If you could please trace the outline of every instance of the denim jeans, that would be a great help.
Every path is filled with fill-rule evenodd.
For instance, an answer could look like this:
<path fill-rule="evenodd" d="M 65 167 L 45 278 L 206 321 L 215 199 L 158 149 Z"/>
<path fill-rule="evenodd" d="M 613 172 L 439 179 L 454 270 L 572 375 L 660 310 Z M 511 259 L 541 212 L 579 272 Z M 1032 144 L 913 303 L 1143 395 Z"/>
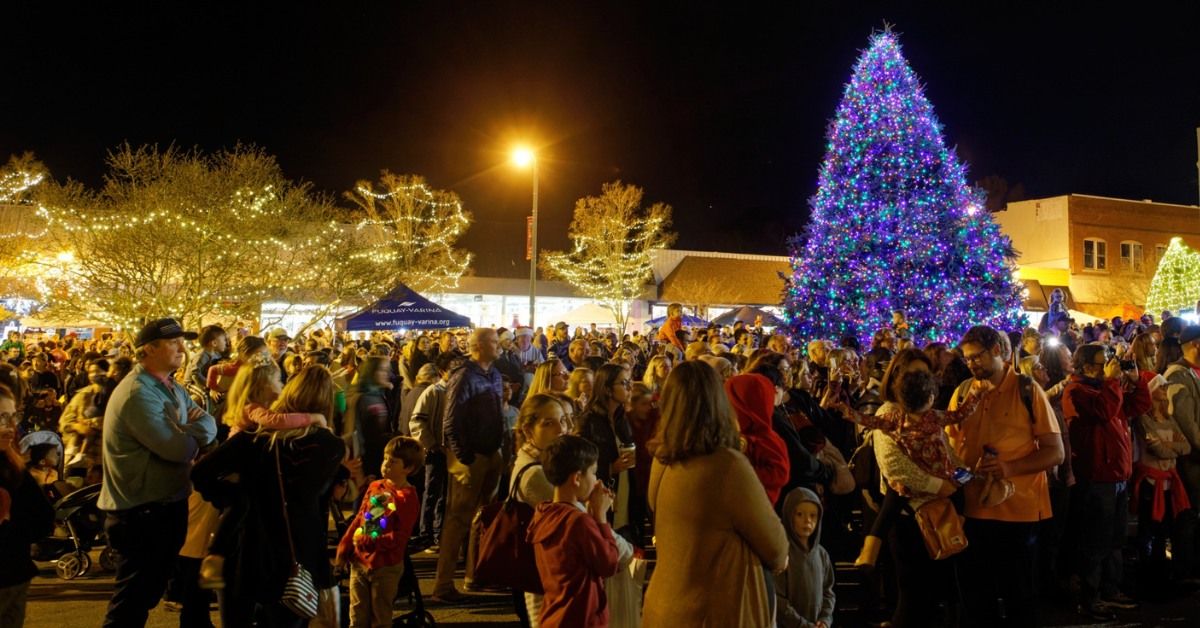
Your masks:
<path fill-rule="evenodd" d="M 419 529 L 420 536 L 435 543 L 440 540 L 446 503 L 447 487 L 447 472 L 446 453 L 439 451 L 432 451 L 427 454 L 425 462 L 425 482 L 421 508 L 421 515 Z"/>

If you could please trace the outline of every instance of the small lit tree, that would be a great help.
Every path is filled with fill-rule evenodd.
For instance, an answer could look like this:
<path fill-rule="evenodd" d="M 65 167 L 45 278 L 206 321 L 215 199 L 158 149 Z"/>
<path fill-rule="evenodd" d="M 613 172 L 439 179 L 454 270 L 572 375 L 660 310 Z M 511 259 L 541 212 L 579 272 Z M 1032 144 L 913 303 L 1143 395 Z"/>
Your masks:
<path fill-rule="evenodd" d="M 429 188 L 422 177 L 411 175 L 396 175 L 384 170 L 377 185 L 367 181 L 360 181 L 345 196 L 360 208 L 364 216 L 355 228 L 365 236 L 365 246 L 350 253 L 361 261 L 375 265 L 391 284 L 399 282 L 418 292 L 440 292 L 457 286 L 459 278 L 469 269 L 471 254 L 454 246 L 470 225 L 471 215 L 464 211 L 457 193 Z"/>
<path fill-rule="evenodd" d="M 676 235 L 668 230 L 671 223 L 671 206 L 658 202 L 647 208 L 642 208 L 643 189 L 617 181 L 604 184 L 600 196 L 588 196 L 577 201 L 568 234 L 574 246 L 570 252 L 545 251 L 542 266 L 548 275 L 565 280 L 583 294 L 596 300 L 612 312 L 622 334 L 627 324 L 630 302 L 641 294 L 652 275 L 650 251 L 667 247 L 675 240 Z"/>
<path fill-rule="evenodd" d="M 1173 237 L 1159 264 L 1151 283 L 1147 297 L 1146 310 L 1155 314 L 1165 310 L 1179 311 L 1186 308 L 1195 308 L 1200 297 L 1200 254 L 1187 247 L 1179 237 Z"/>

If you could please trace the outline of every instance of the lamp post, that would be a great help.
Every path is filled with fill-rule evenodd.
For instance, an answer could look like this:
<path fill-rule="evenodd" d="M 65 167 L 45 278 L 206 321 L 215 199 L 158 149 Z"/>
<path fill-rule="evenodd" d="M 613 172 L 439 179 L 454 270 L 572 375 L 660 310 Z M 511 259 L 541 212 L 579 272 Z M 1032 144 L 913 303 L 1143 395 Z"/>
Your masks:
<path fill-rule="evenodd" d="M 536 156 L 532 150 L 521 147 L 514 150 L 512 157 L 514 165 L 522 168 L 529 166 L 532 171 L 532 212 L 530 230 L 530 284 L 529 307 L 529 325 L 532 330 L 535 325 L 536 279 L 537 255 L 538 205 L 538 165 Z"/>

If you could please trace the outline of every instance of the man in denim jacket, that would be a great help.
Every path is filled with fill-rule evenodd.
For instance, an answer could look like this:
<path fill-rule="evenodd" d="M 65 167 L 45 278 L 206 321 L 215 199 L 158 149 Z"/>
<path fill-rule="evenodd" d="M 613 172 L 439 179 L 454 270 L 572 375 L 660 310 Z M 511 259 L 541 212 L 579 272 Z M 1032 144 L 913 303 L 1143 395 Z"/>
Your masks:
<path fill-rule="evenodd" d="M 185 332 L 174 319 L 153 320 L 140 330 L 135 342 L 138 365 L 117 385 L 110 398 L 105 414 L 102 443 L 104 474 L 98 507 L 107 512 L 105 527 L 110 545 L 118 553 L 116 583 L 103 626 L 144 626 L 150 610 L 158 605 L 187 531 L 187 499 L 191 489 L 189 476 L 193 460 L 201 449 L 216 438 L 216 421 L 192 402 L 185 389 L 171 377 L 180 368 L 186 355 L 183 338 L 196 339 L 195 332 Z"/>

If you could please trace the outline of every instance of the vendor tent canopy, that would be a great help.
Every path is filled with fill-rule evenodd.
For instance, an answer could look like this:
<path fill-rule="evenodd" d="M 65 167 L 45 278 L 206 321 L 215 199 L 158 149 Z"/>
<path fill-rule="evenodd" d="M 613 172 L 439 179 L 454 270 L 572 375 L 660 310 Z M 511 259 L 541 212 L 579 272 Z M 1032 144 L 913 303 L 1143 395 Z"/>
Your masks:
<path fill-rule="evenodd" d="M 560 316 L 557 320 L 567 323 L 569 327 L 586 327 L 593 323 L 600 327 L 615 327 L 616 323 L 613 313 L 610 309 L 595 303 L 588 303 L 572 310 Z"/>
<path fill-rule="evenodd" d="M 713 319 L 713 323 L 723 326 L 728 326 L 733 324 L 738 321 L 753 325 L 758 317 L 762 316 L 762 324 L 767 327 L 775 327 L 785 324 L 782 320 L 770 312 L 755 307 L 747 306 L 741 307 L 727 312 Z"/>
<path fill-rule="evenodd" d="M 688 327 L 707 327 L 709 322 L 701 318 L 686 314 L 682 316 L 682 325 Z M 660 327 L 666 322 L 667 318 L 666 316 L 656 318 L 645 321 L 645 325 L 653 327 Z"/>
<path fill-rule="evenodd" d="M 70 319 L 48 318 L 40 318 L 29 316 L 20 318 L 21 326 L 25 328 L 60 329 L 85 329 L 106 328 L 112 326 L 105 322 L 87 319 Z"/>
<path fill-rule="evenodd" d="M 335 326 L 340 331 L 379 331 L 426 330 L 465 327 L 471 327 L 472 323 L 468 317 L 456 313 L 434 303 L 401 284 L 375 303 L 355 313 L 336 319 Z"/>

